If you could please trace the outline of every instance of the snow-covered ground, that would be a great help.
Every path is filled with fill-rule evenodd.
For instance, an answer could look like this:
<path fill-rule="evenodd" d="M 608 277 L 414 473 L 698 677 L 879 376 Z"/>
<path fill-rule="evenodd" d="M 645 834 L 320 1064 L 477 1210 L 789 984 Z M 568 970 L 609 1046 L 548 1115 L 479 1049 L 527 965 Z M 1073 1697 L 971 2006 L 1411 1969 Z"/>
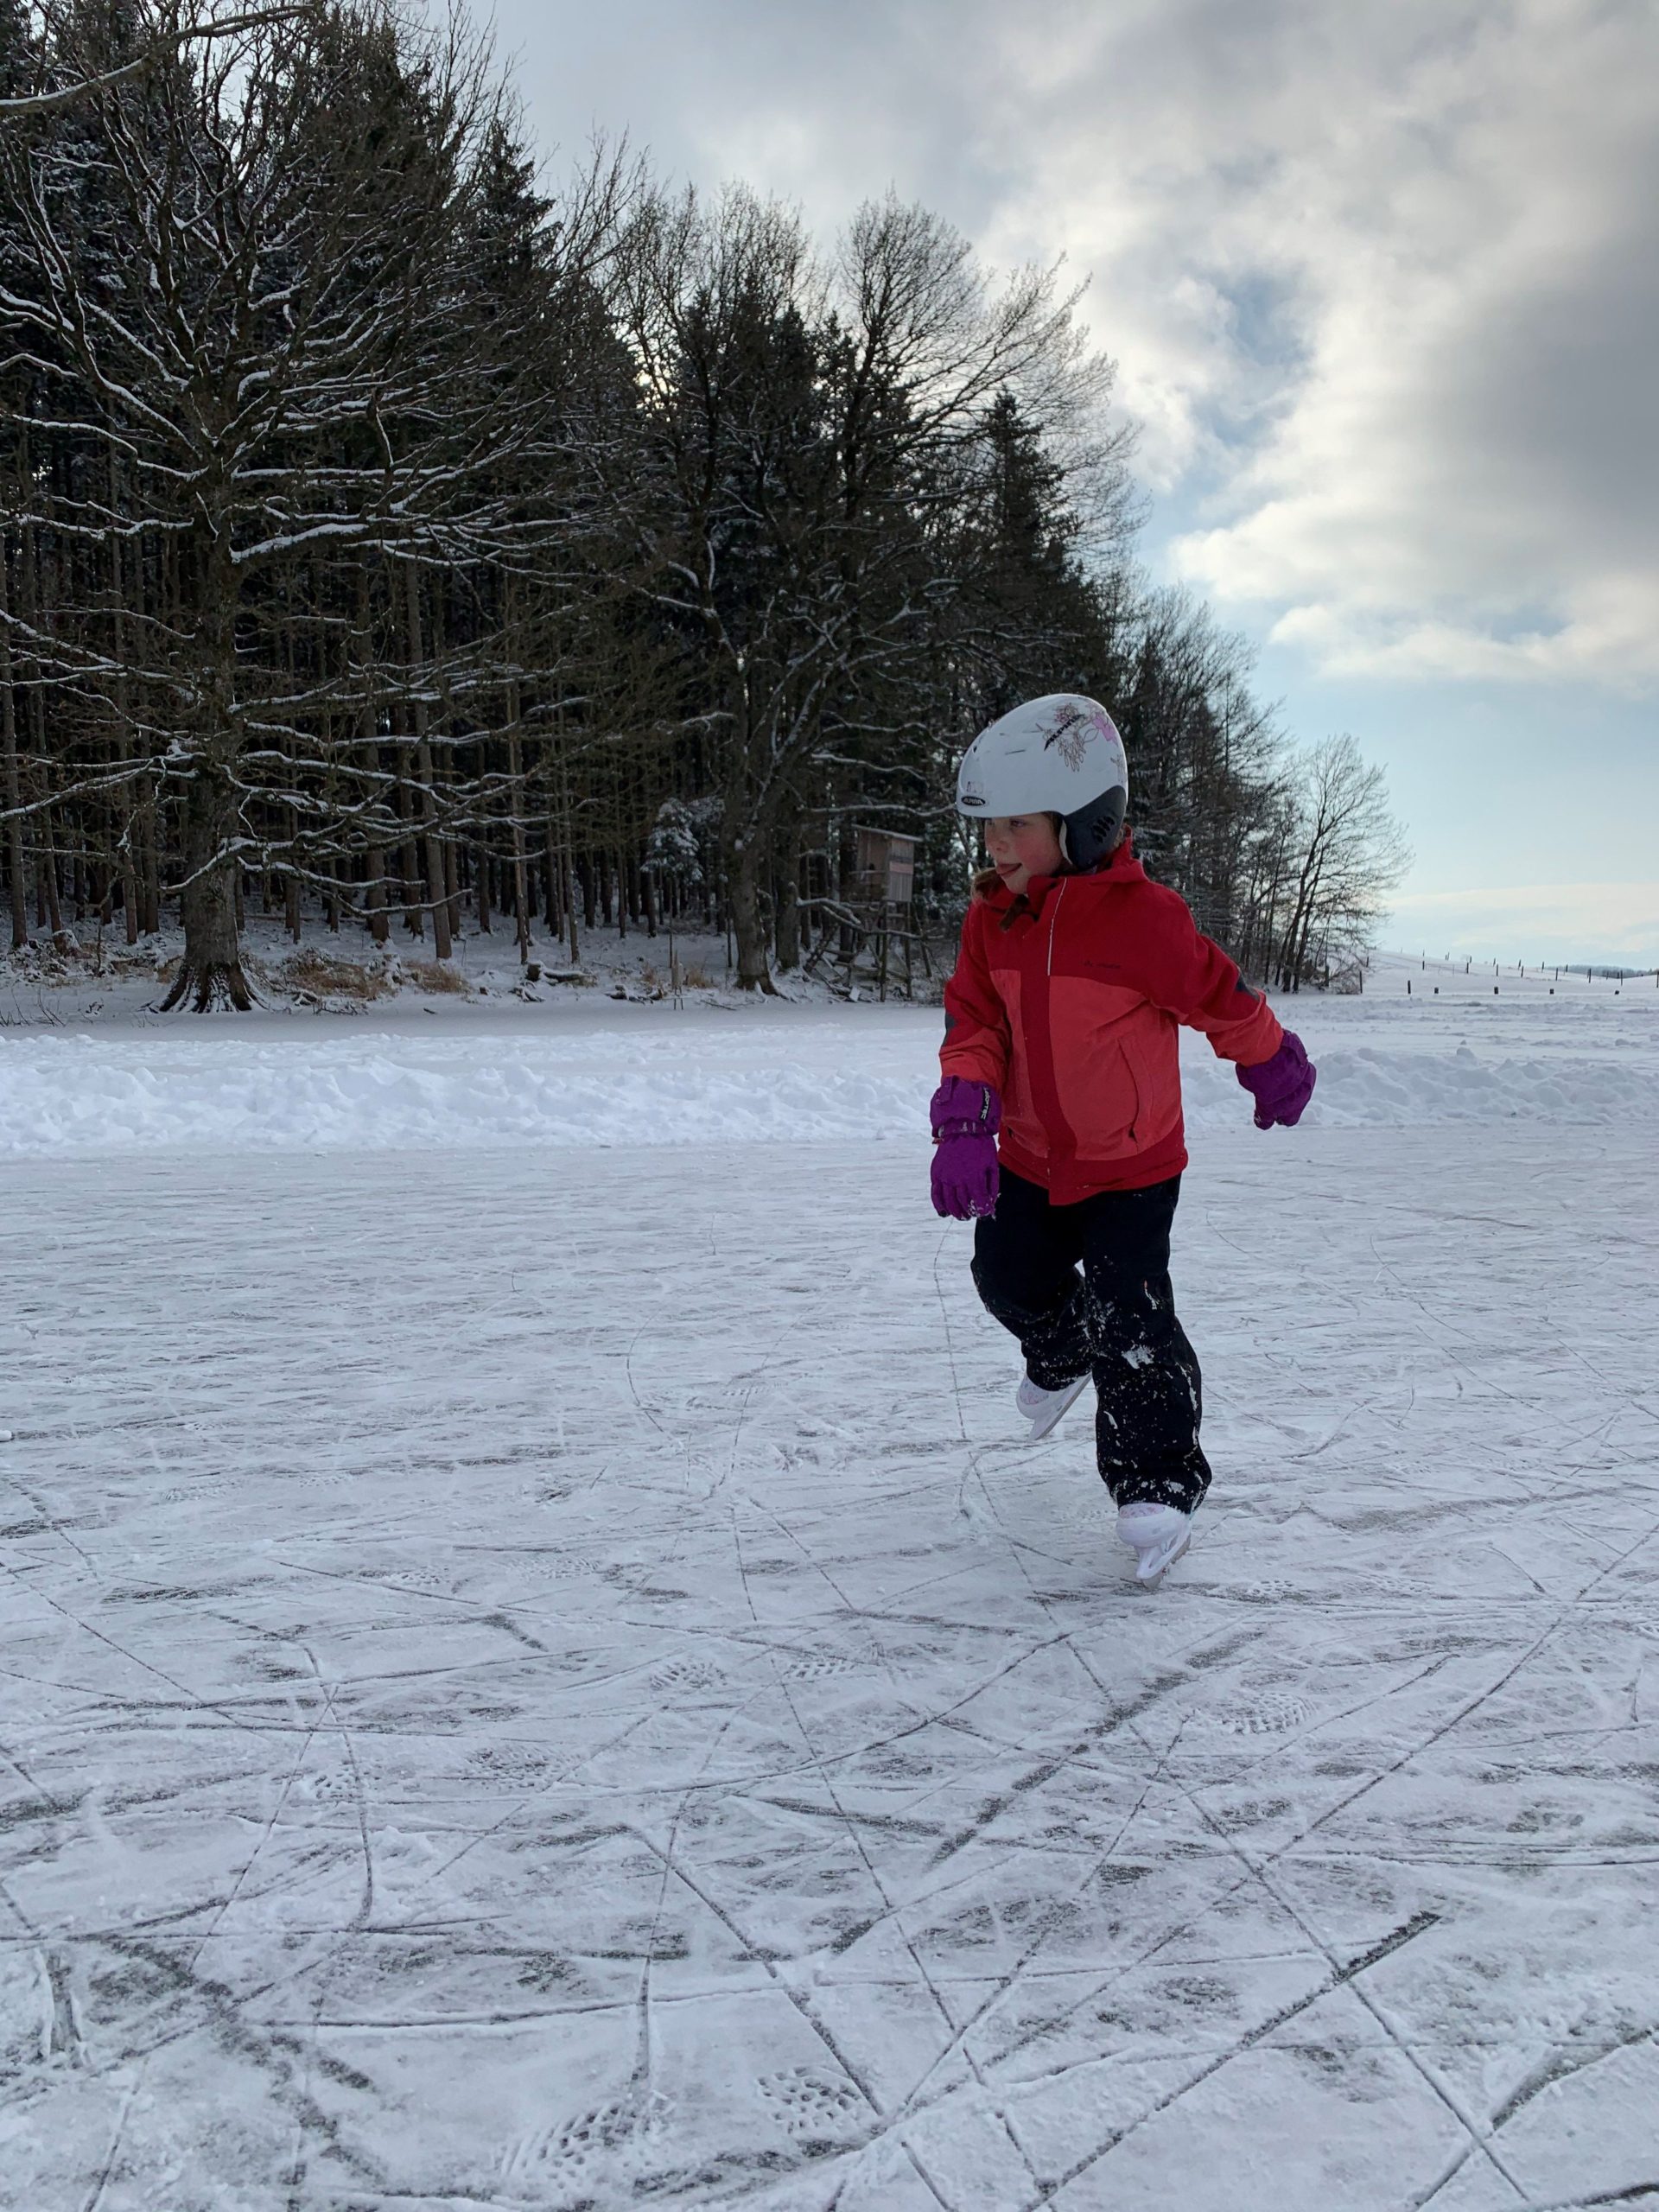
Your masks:
<path fill-rule="evenodd" d="M 1363 996 L 1287 1007 L 1325 1071 L 1303 1129 L 1259 1135 L 1230 1072 L 1192 1058 L 1194 1158 L 1178 1224 L 1177 1287 L 1205 1368 L 1216 1486 L 1193 1552 L 1154 1597 L 1134 1589 L 1074 1418 L 1038 1448 L 1017 1440 L 1009 1348 L 972 1297 L 966 1230 L 931 1214 L 918 1127 L 938 1016 L 904 1007 L 613 1004 L 596 993 L 444 1010 L 0 1031 L 0 2204 L 29 2212 L 414 2212 L 740 2204 L 757 2211 L 1499 2212 L 1659 2202 L 1659 1751 L 1658 990 L 1434 973 L 1380 963 Z"/>

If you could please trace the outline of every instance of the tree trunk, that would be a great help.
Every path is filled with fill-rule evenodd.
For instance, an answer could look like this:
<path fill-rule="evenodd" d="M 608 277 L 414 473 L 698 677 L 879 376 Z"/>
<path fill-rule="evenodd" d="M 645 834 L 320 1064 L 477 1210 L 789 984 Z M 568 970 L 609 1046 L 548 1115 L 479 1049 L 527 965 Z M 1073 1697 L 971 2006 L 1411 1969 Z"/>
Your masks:
<path fill-rule="evenodd" d="M 285 929 L 296 945 L 302 942 L 302 916 L 300 878 L 292 863 L 292 855 L 298 839 L 298 818 L 296 811 L 291 807 L 286 811 L 291 863 L 283 879 Z"/>
<path fill-rule="evenodd" d="M 36 921 L 40 926 L 48 924 L 54 944 L 62 942 L 62 926 L 49 805 L 42 805 L 35 817 L 38 826 L 35 846 Z M 36 639 L 46 627 L 40 578 L 40 556 L 35 525 L 29 524 L 22 531 L 20 575 L 22 615 Z M 47 765 L 48 746 L 45 693 L 38 644 L 30 657 L 35 678 L 29 689 L 28 707 L 30 749 L 37 764 L 42 795 L 49 798 L 51 781 Z M 29 447 L 25 438 L 22 456 L 26 471 L 29 464 Z"/>
<path fill-rule="evenodd" d="M 120 880 L 125 940 L 130 947 L 137 944 L 140 932 L 138 905 L 138 880 L 132 850 L 137 814 L 129 798 L 126 804 L 124 822 L 121 836 Z M 126 748 L 124 740 L 122 751 L 124 757 Z"/>
<path fill-rule="evenodd" d="M 42 807 L 37 817 L 40 824 L 39 866 L 44 885 L 50 934 L 55 949 L 67 951 L 73 941 L 66 929 L 61 911 L 59 867 L 52 825 L 52 810 L 49 805 Z"/>
<path fill-rule="evenodd" d="M 365 904 L 368 910 L 368 924 L 372 942 L 384 948 L 390 941 L 390 925 L 386 906 L 386 887 L 384 878 L 385 853 L 383 848 L 371 847 L 365 855 Z"/>
<path fill-rule="evenodd" d="M 517 940 L 521 963 L 529 963 L 531 945 L 530 886 L 526 838 L 523 818 L 522 749 L 518 732 L 521 712 L 520 690 L 515 678 L 508 686 L 508 727 L 507 750 L 510 792 L 513 892 Z"/>
<path fill-rule="evenodd" d="M 163 1012 L 189 1005 L 194 1012 L 204 1013 L 226 1007 L 240 1011 L 250 1011 L 255 1003 L 240 963 L 236 914 L 238 862 L 225 853 L 238 820 L 236 794 L 228 777 L 216 764 L 204 761 L 198 766 L 188 789 L 184 812 L 183 841 L 186 876 L 181 899 L 186 948 L 180 971 L 161 1007 Z"/>
<path fill-rule="evenodd" d="M 776 956 L 779 969 L 786 973 L 799 968 L 801 960 L 800 899 L 799 892 L 800 859 L 800 827 L 798 816 L 792 811 L 780 826 L 776 859 L 777 893 L 775 930 Z"/>
<path fill-rule="evenodd" d="M 161 874 L 154 779 L 146 777 L 137 810 L 137 830 L 139 843 L 139 877 L 141 897 L 141 928 L 145 935 L 158 935 L 162 925 Z"/>
<path fill-rule="evenodd" d="M 420 784 L 427 893 L 432 916 L 435 954 L 440 962 L 448 962 L 452 955 L 451 917 L 443 844 L 436 826 L 437 810 L 432 753 L 428 740 L 428 713 L 422 685 L 423 655 L 419 576 L 414 562 L 405 562 L 405 618 L 411 690 L 411 729 L 416 739 L 416 774 Z"/>
<path fill-rule="evenodd" d="M 423 739 L 417 748 L 417 772 L 422 785 L 422 805 L 426 824 L 424 840 L 426 871 L 432 915 L 435 955 L 441 963 L 451 959 L 453 949 L 443 843 L 435 827 L 436 802 L 432 787 L 433 765 L 430 748 Z"/>
<path fill-rule="evenodd" d="M 14 951 L 27 944 L 29 934 L 24 872 L 25 867 L 20 773 L 18 760 L 5 552 L 0 544 L 0 753 L 3 768 L 3 798 L 10 816 L 5 829 L 12 944 Z"/>
<path fill-rule="evenodd" d="M 120 537 L 113 537 L 109 545 L 114 655 L 116 668 L 112 697 L 118 728 L 111 747 L 112 757 L 124 765 L 129 760 L 131 728 L 130 658 L 126 630 L 126 609 L 142 618 L 143 552 L 136 551 L 130 566 L 124 566 Z M 132 947 L 139 937 L 138 890 L 134 848 L 137 810 L 132 786 L 124 785 L 111 806 L 118 823 L 114 837 L 126 943 Z M 120 513 L 126 505 L 115 448 L 107 454 L 111 512 Z"/>
<path fill-rule="evenodd" d="M 210 488 L 195 526 L 179 550 L 180 576 L 190 582 L 186 603 L 194 617 L 194 679 L 197 709 L 193 760 L 186 774 L 181 842 L 184 872 L 180 899 L 185 940 L 182 964 L 161 1010 L 189 1006 L 200 1014 L 226 1006 L 245 1012 L 255 1003 L 240 963 L 242 863 L 234 849 L 241 823 L 241 803 L 232 771 L 239 744 L 236 619 L 239 588 L 232 558 L 230 530 Z"/>
<path fill-rule="evenodd" d="M 424 917 L 418 903 L 419 868 L 416 846 L 407 829 L 411 818 L 410 796 L 404 766 L 400 760 L 397 783 L 398 810 L 406 830 L 401 849 L 401 896 L 404 905 L 404 923 L 410 934 L 417 937 L 424 936 Z"/>
<path fill-rule="evenodd" d="M 545 898 L 544 915 L 547 930 L 556 939 L 562 934 L 563 923 L 563 864 L 557 848 L 550 810 L 544 826 L 544 861 L 543 871 Z"/>
<path fill-rule="evenodd" d="M 727 868 L 731 922 L 736 949 L 736 982 L 739 988 L 777 995 L 768 966 L 760 891 L 760 842 L 753 836 L 738 839 L 728 852 Z"/>
<path fill-rule="evenodd" d="M 455 841 L 445 838 L 442 842 L 445 880 L 447 893 L 449 929 L 452 940 L 460 938 L 462 932 L 462 916 L 459 878 L 459 859 Z"/>

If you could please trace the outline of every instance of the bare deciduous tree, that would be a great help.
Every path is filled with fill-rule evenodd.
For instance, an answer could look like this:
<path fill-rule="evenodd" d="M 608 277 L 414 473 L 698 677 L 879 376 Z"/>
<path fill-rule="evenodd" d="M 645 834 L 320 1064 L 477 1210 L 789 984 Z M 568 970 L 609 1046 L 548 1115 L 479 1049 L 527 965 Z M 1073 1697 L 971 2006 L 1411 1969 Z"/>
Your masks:
<path fill-rule="evenodd" d="M 612 487 L 632 522 L 645 592 L 686 639 L 696 698 L 718 759 L 725 865 L 741 987 L 770 989 L 763 898 L 775 841 L 798 819 L 802 776 L 828 734 L 906 717 L 898 693 L 918 695 L 952 588 L 940 515 L 973 493 L 967 459 L 1000 392 L 1025 391 L 1074 437 L 1077 473 L 1116 488 L 1120 447 L 1109 435 L 1088 438 L 1110 370 L 1089 354 L 1052 273 L 1023 271 L 996 292 L 957 235 L 932 215 L 890 200 L 861 209 L 831 262 L 818 257 L 795 214 L 736 189 L 710 207 L 694 194 L 652 200 L 634 231 L 620 302 L 621 330 L 640 367 L 639 442 Z"/>
<path fill-rule="evenodd" d="M 172 5 L 160 10 L 149 35 L 133 41 L 137 49 L 128 57 L 83 75 L 65 65 L 73 48 L 77 11 L 56 0 L 36 0 L 35 10 L 44 34 L 38 48 L 41 60 L 55 65 L 51 73 L 60 80 L 25 94 L 10 86 L 0 100 L 0 123 L 60 113 L 96 95 L 136 81 L 192 45 L 290 21 L 308 11 L 311 0 L 272 0 L 272 4 L 213 13 Z"/>
<path fill-rule="evenodd" d="M 1294 874 L 1287 887 L 1287 912 L 1277 938 L 1279 987 L 1295 991 L 1317 971 L 1327 976 L 1334 962 L 1363 946 L 1390 891 L 1404 875 L 1411 857 L 1402 833 L 1389 806 L 1383 771 L 1365 762 L 1353 737 L 1343 734 L 1321 741 L 1306 755 L 1294 820 Z"/>

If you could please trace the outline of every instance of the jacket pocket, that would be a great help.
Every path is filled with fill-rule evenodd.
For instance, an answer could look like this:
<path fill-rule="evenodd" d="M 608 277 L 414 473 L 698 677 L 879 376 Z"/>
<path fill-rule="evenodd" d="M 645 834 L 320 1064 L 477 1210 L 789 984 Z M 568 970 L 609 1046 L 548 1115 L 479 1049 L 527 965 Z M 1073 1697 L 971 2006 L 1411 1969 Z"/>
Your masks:
<path fill-rule="evenodd" d="M 1174 1128 L 1181 1112 L 1178 1041 L 1176 1036 L 1147 1038 L 1139 1034 L 1124 1037 L 1122 1046 L 1128 1077 L 1134 1089 L 1135 1106 L 1130 1140 L 1138 1149 L 1162 1141 Z"/>
<path fill-rule="evenodd" d="M 1128 1141 L 1132 1147 L 1139 1147 L 1147 1141 L 1148 1116 L 1148 1082 L 1140 1063 L 1138 1049 L 1133 1042 L 1126 1039 L 1121 1047 L 1124 1062 L 1126 1090 L 1129 1103 Z"/>
<path fill-rule="evenodd" d="M 1057 1135 L 1081 1159 L 1106 1162 L 1123 1159 L 1161 1141 L 1176 1127 L 1180 1109 L 1175 1023 L 1125 991 L 1083 978 L 1055 976 L 1050 999 L 1056 1092 L 1064 1127 Z"/>

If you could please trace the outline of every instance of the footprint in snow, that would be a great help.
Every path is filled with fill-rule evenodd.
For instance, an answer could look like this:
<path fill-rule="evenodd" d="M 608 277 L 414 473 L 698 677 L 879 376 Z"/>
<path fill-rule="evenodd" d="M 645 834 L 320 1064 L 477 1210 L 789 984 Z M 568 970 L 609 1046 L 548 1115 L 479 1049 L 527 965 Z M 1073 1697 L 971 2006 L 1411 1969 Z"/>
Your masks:
<path fill-rule="evenodd" d="M 512 2183 L 530 2183 L 540 2191 L 553 2190 L 555 2203 L 579 2188 L 585 2192 L 578 2202 L 590 2202 L 587 2187 L 605 2168 L 626 2167 L 643 2158 L 672 2111 L 671 2101 L 654 2094 L 643 2103 L 632 2098 L 608 2101 L 523 2138 L 506 2152 L 501 2166 L 503 2179 Z"/>
<path fill-rule="evenodd" d="M 782 1671 L 788 1680 L 807 1681 L 864 1672 L 879 1662 L 876 1654 L 850 1655 L 831 1652 L 810 1652 L 794 1655 L 785 1662 Z"/>
<path fill-rule="evenodd" d="M 820 2068 L 801 2066 L 760 2077 L 755 2086 L 791 2136 L 815 2139 L 842 2133 L 858 2121 L 864 2102 L 852 2082 Z"/>
<path fill-rule="evenodd" d="M 506 1744 L 483 1747 L 467 1759 L 468 1771 L 486 1781 L 506 1783 L 511 1785 L 538 1785 L 552 1773 L 556 1763 L 550 1755 L 527 1745 Z"/>
<path fill-rule="evenodd" d="M 710 1662 L 700 1660 L 674 1661 L 657 1669 L 648 1678 L 649 1688 L 660 1693 L 676 1690 L 704 1691 L 715 1689 L 723 1685 L 728 1678 L 721 1668 Z"/>
<path fill-rule="evenodd" d="M 358 1802 L 361 1794 L 358 1783 L 350 1772 L 323 1772 L 302 1778 L 297 1788 L 297 1794 L 326 1804 L 347 1804 Z"/>
<path fill-rule="evenodd" d="M 560 1580 L 598 1574 L 601 1571 L 600 1564 L 590 1558 L 575 1554 L 555 1553 L 543 1555 L 527 1566 L 525 1571 L 535 1579 L 545 1580 Z"/>
<path fill-rule="evenodd" d="M 1307 1707 L 1289 1696 L 1272 1696 L 1249 1705 L 1197 1708 L 1187 1716 L 1190 1728 L 1247 1737 L 1290 1732 L 1304 1725 L 1308 1718 Z"/>

